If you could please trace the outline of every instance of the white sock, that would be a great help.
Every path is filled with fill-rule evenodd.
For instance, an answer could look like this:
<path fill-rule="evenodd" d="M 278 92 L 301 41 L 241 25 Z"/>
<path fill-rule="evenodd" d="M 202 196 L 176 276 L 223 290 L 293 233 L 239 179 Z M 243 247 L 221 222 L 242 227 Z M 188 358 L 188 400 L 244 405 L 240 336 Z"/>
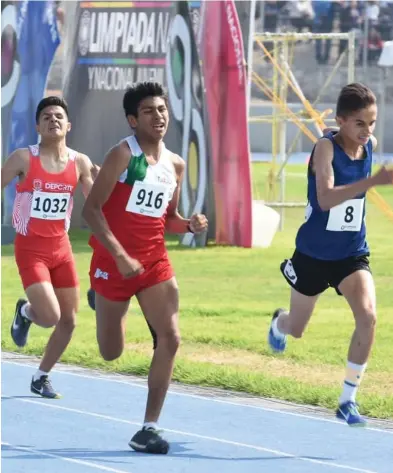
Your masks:
<path fill-rule="evenodd" d="M 34 376 L 34 381 L 40 380 L 41 376 L 45 376 L 49 374 L 48 373 L 40 370 L 38 369 Z"/>
<path fill-rule="evenodd" d="M 28 314 L 27 308 L 29 304 L 27 301 L 25 304 L 23 304 L 20 310 L 22 316 L 27 319 L 30 320 L 31 320 Z"/>
<path fill-rule="evenodd" d="M 339 405 L 343 404 L 349 401 L 356 402 L 356 395 L 363 375 L 368 364 L 366 363 L 362 365 L 354 363 L 348 361 L 347 364 L 345 380 L 344 380 L 342 393 L 339 399 Z"/>
<path fill-rule="evenodd" d="M 150 429 L 158 430 L 158 424 L 155 422 L 144 422 L 143 427 L 145 429 L 152 428 Z"/>
<path fill-rule="evenodd" d="M 272 327 L 273 335 L 278 338 L 285 338 L 285 334 L 282 333 L 278 328 L 278 321 L 279 317 L 276 317 L 272 322 Z"/>

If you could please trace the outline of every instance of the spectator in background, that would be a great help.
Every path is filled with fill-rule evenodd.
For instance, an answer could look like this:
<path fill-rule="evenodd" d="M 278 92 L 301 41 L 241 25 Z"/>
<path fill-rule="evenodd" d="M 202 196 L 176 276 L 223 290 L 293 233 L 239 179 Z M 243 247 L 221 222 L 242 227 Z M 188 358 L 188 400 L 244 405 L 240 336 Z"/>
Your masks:
<path fill-rule="evenodd" d="M 355 0 L 351 1 L 340 1 L 339 10 L 339 27 L 341 33 L 347 33 L 353 30 L 361 27 L 361 9 L 358 1 Z M 339 51 L 339 55 L 341 55 L 347 47 L 347 40 L 340 40 Z"/>
<path fill-rule="evenodd" d="M 264 3 L 262 12 L 264 18 L 261 18 L 261 8 L 258 1 L 257 3 L 256 18 L 258 19 L 262 19 L 263 31 L 266 32 L 271 32 L 273 33 L 277 31 L 279 23 L 281 10 L 286 6 L 287 2 L 285 1 L 266 0 Z M 268 50 L 271 50 L 273 47 L 273 43 L 269 41 L 265 41 L 265 45 Z M 267 58 L 264 59 L 267 60 Z"/>
<path fill-rule="evenodd" d="M 286 8 L 288 12 L 289 18 L 291 25 L 295 28 L 297 32 L 301 32 L 305 28 L 310 32 L 312 28 L 312 21 L 314 17 L 314 11 L 312 5 L 311 0 L 297 0 L 295 1 L 287 2 Z"/>
<path fill-rule="evenodd" d="M 65 12 L 62 6 L 62 1 L 55 1 L 54 4 L 55 12 L 57 20 L 57 24 L 60 36 L 64 35 L 63 34 L 64 25 L 65 21 Z"/>
<path fill-rule="evenodd" d="M 381 2 L 380 6 L 380 10 L 378 20 L 378 29 L 381 35 L 382 40 L 385 41 L 393 40 L 393 2 Z"/>
<path fill-rule="evenodd" d="M 314 11 L 313 32 L 316 33 L 331 33 L 333 29 L 334 10 L 333 1 L 320 0 L 318 1 L 313 1 L 312 6 Z M 325 64 L 329 62 L 331 46 L 331 39 L 325 39 L 323 40 L 316 40 L 316 59 L 319 64 Z"/>
<path fill-rule="evenodd" d="M 367 42 L 367 61 L 369 64 L 376 63 L 378 60 L 382 51 L 384 42 L 383 41 L 381 35 L 378 30 L 375 26 L 371 26 Z M 360 48 L 360 61 L 362 61 L 364 52 L 364 48 Z"/>
<path fill-rule="evenodd" d="M 278 19 L 280 6 L 278 1 L 270 0 L 266 0 L 264 7 L 264 27 L 265 31 L 272 32 L 276 32 L 278 23 Z"/>
<path fill-rule="evenodd" d="M 369 19 L 370 25 L 377 25 L 378 23 L 378 19 L 380 11 L 380 8 L 377 1 L 368 1 L 366 7 L 366 15 Z"/>

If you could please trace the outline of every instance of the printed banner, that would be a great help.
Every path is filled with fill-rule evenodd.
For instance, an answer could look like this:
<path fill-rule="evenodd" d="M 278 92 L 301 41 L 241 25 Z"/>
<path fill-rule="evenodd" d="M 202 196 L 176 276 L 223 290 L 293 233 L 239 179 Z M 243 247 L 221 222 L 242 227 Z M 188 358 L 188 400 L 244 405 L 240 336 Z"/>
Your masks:
<path fill-rule="evenodd" d="M 206 125 L 203 88 L 198 52 L 196 46 L 193 26 L 190 15 L 189 2 L 177 2 L 175 6 L 175 13 L 169 33 L 166 65 L 167 83 L 171 121 L 167 141 L 171 149 L 182 157 L 186 162 L 186 171 L 183 181 L 180 202 L 180 211 L 183 216 L 188 217 L 195 213 L 207 213 L 211 227 L 214 226 L 213 215 L 208 210 L 207 200 L 209 196 L 209 182 L 208 149 L 209 129 Z M 191 234 L 186 234 L 181 241 L 184 245 L 202 246 L 206 244 L 207 234 L 198 237 Z"/>
<path fill-rule="evenodd" d="M 169 1 L 131 2 L 78 2 L 76 7 L 73 2 L 64 2 L 69 27 L 68 36 L 70 40 L 66 47 L 66 75 L 64 89 L 64 94 L 69 104 L 72 129 L 68 136 L 69 145 L 75 149 L 88 155 L 93 162 L 101 165 L 108 150 L 132 132 L 124 115 L 123 106 L 123 97 L 127 88 L 140 81 L 157 81 L 165 85 L 166 81 L 165 63 L 168 33 L 173 15 L 173 2 Z M 79 192 L 75 197 L 75 202 L 72 222 L 73 226 L 85 226 L 81 213 L 84 200 Z"/>
<path fill-rule="evenodd" d="M 65 95 L 69 103 L 72 128 L 69 137 L 70 146 L 89 155 L 94 162 L 101 164 L 107 150 L 130 133 L 122 108 L 123 95 L 128 86 L 143 80 L 155 80 L 164 84 L 168 90 L 170 121 L 166 142 L 168 148 L 182 156 L 187 164 L 180 200 L 180 213 L 187 217 L 195 213 L 207 213 L 209 220 L 210 233 L 199 238 L 187 233 L 181 240 L 183 244 L 194 246 L 205 245 L 208 237 L 219 235 L 219 241 L 247 247 L 247 234 L 251 239 L 251 203 L 246 200 L 251 197 L 248 156 L 247 116 L 242 114 L 246 81 L 243 63 L 237 67 L 238 60 L 244 61 L 242 40 L 234 2 L 156 2 L 80 2 L 72 11 L 75 27 L 68 35 L 72 39 L 65 50 L 68 72 L 65 82 Z M 210 52 L 197 48 L 196 34 L 201 38 L 210 37 L 214 43 Z M 220 217 L 223 223 L 217 233 L 215 229 L 215 216 L 217 209 L 223 209 Z M 211 67 L 201 71 L 200 58 L 202 52 Z M 237 182 L 240 190 L 233 195 L 229 189 Z M 212 185 L 213 163 L 217 171 Z M 234 44 L 231 33 L 235 29 L 236 40 Z M 74 212 L 74 220 L 78 218 L 80 212 Z M 75 201 L 78 209 L 83 203 Z M 222 9 L 221 3 L 229 8 Z"/>
<path fill-rule="evenodd" d="M 60 41 L 56 23 L 55 8 L 55 1 L 23 1 L 21 2 L 2 2 L 2 34 L 4 38 L 2 42 L 2 69 L 1 73 L 2 87 L 2 158 L 4 159 L 17 148 L 26 147 L 37 142 L 38 138 L 36 130 L 35 114 L 37 106 L 44 94 L 48 73 L 55 53 Z M 4 190 L 4 223 L 10 223 L 16 190 L 14 181 Z"/>
<path fill-rule="evenodd" d="M 210 126 L 211 156 L 213 166 L 212 175 L 216 214 L 216 242 L 220 244 L 229 244 L 235 246 L 252 247 L 252 196 L 250 172 L 250 158 L 247 115 L 247 80 L 242 36 L 234 1 L 226 0 L 221 2 L 206 2 L 203 17 L 203 31 L 201 49 L 207 107 Z"/>
<path fill-rule="evenodd" d="M 68 72 L 65 84 L 64 93 L 70 107 L 72 129 L 69 135 L 69 143 L 76 149 L 87 154 L 94 162 L 101 164 L 106 152 L 120 140 L 131 133 L 129 126 L 124 116 L 122 103 L 125 90 L 136 82 L 147 81 L 156 81 L 165 84 L 165 67 L 166 45 L 172 12 L 172 2 L 151 1 L 147 2 L 79 2 L 77 11 L 73 13 L 76 17 L 73 45 L 66 51 Z"/>

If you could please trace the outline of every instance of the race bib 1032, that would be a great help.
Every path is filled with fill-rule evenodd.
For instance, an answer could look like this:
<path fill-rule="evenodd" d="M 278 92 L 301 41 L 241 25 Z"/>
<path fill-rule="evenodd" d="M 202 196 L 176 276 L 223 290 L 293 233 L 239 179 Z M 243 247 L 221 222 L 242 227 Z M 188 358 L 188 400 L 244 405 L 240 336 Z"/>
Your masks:
<path fill-rule="evenodd" d="M 70 197 L 70 193 L 53 193 L 38 191 L 33 191 L 33 199 L 30 214 L 31 217 L 39 219 L 50 220 L 62 220 L 66 218 Z"/>

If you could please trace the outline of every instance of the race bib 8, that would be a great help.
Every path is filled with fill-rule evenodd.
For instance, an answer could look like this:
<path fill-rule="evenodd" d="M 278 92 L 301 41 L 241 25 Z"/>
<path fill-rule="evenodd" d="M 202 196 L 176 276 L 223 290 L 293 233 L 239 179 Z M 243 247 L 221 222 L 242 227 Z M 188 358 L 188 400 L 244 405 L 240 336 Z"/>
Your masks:
<path fill-rule="evenodd" d="M 168 189 L 165 185 L 155 184 L 150 184 L 139 181 L 135 181 L 131 194 L 126 207 L 126 211 L 155 218 L 159 218 L 163 216 L 168 204 Z"/>
<path fill-rule="evenodd" d="M 352 199 L 330 209 L 329 213 L 329 217 L 326 229 L 329 231 L 352 231 L 356 232 L 360 231 L 363 221 L 364 199 Z"/>
<path fill-rule="evenodd" d="M 70 193 L 51 193 L 39 191 L 33 191 L 33 199 L 31 209 L 30 216 L 38 219 L 51 220 L 62 220 L 66 218 L 67 211 L 70 199 Z"/>

